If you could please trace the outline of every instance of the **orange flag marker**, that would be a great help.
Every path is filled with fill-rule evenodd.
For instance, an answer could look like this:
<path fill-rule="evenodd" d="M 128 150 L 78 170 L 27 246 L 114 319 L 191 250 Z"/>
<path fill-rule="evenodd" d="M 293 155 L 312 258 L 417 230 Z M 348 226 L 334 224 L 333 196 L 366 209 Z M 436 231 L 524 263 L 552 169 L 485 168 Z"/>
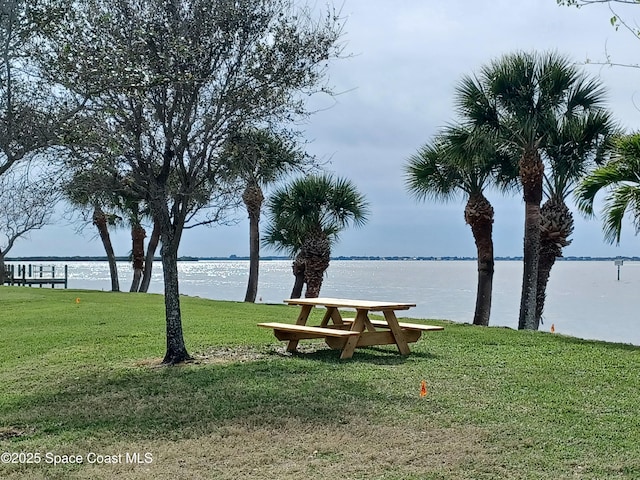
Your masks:
<path fill-rule="evenodd" d="M 426 381 L 424 380 L 421 381 L 420 397 L 425 397 L 427 394 L 427 388 Z"/>
<path fill-rule="evenodd" d="M 550 332 L 553 333 L 555 333 L 555 326 L 553 323 L 550 328 Z"/>

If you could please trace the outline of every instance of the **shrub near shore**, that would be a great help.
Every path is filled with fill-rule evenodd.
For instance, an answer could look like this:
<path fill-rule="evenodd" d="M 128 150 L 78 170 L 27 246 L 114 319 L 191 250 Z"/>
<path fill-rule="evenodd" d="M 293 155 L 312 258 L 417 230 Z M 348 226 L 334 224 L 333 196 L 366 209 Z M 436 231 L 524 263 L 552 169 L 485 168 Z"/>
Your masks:
<path fill-rule="evenodd" d="M 164 329 L 162 296 L 4 287 L 0 289 L 0 386 L 0 451 L 82 456 L 82 464 L 0 464 L 0 477 L 12 479 L 35 478 L 211 478 L 222 479 L 365 478 L 369 479 L 586 478 L 637 478 L 640 474 L 640 445 L 635 438 L 640 425 L 637 415 L 639 348 L 547 334 L 447 323 L 444 331 L 424 335 L 406 359 L 389 347 L 357 350 L 352 361 L 340 361 L 337 354 L 318 342 L 305 342 L 301 355 L 287 355 L 269 331 L 255 327 L 261 321 L 294 321 L 298 309 L 277 305 L 256 305 L 183 297 L 185 338 L 195 362 L 171 368 L 157 367 L 164 351 Z M 89 462 L 89 453 L 103 456 L 143 459 L 138 462 Z M 428 395 L 420 397 L 421 381 L 426 381 Z"/>

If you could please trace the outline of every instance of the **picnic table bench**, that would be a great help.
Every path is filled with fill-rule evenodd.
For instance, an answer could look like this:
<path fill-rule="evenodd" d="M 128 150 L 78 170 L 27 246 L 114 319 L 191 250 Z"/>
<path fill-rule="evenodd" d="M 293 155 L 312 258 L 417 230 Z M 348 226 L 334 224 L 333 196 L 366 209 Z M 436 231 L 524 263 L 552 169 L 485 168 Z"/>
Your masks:
<path fill-rule="evenodd" d="M 333 349 L 341 350 L 340 359 L 347 359 L 352 357 L 356 347 L 395 344 L 402 355 L 408 355 L 410 351 L 408 343 L 416 342 L 424 331 L 434 331 L 443 330 L 443 327 L 398 321 L 394 311 L 405 310 L 416 306 L 412 303 L 387 302 L 330 298 L 305 298 L 303 299 L 286 299 L 285 304 L 301 306 L 301 310 L 295 324 L 273 322 L 259 323 L 258 327 L 273 328 L 276 338 L 288 342 L 286 351 L 296 351 L 299 340 L 322 338 Z M 314 307 L 322 307 L 326 310 L 319 326 L 307 326 L 310 313 Z M 343 318 L 340 308 L 356 309 L 356 318 Z M 381 312 L 384 316 L 384 320 L 373 320 L 369 318 L 369 312 Z"/>

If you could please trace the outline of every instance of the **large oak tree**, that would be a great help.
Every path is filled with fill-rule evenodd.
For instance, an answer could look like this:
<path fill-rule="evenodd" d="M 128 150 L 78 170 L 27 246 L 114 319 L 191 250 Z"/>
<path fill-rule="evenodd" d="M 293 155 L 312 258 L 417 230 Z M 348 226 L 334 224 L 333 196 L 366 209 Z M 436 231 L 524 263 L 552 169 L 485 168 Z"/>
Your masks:
<path fill-rule="evenodd" d="M 326 90 L 325 79 L 328 62 L 340 54 L 341 21 L 331 10 L 318 21 L 310 8 L 298 8 L 290 0 L 78 0 L 65 21 L 66 31 L 60 37 L 52 65 L 69 90 L 91 99 L 85 120 L 93 129 L 83 153 L 74 159 L 91 164 L 92 158 L 110 156 L 114 168 L 131 177 L 133 186 L 145 200 L 160 231 L 166 315 L 166 352 L 163 363 L 173 364 L 190 358 L 183 339 L 177 268 L 178 250 L 184 230 L 192 225 L 219 221 L 227 205 L 236 204 L 240 194 L 222 182 L 229 169 L 219 152 L 229 134 L 262 122 L 291 120 L 306 115 L 305 94 Z"/>

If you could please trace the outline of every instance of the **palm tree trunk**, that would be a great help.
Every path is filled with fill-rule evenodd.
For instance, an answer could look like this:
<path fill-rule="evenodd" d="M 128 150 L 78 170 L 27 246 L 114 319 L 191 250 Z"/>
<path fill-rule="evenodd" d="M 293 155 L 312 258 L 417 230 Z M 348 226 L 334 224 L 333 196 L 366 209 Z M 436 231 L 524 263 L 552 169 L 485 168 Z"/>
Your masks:
<path fill-rule="evenodd" d="M 535 317 L 537 296 L 537 286 L 539 255 L 539 237 L 540 211 L 539 207 L 534 204 L 526 203 L 525 208 L 525 227 L 523 261 L 523 276 L 519 320 L 518 329 L 528 329 L 535 330 L 538 328 Z"/>
<path fill-rule="evenodd" d="M 573 215 L 562 198 L 553 195 L 541 208 L 541 227 L 540 252 L 537 287 L 536 320 L 538 327 L 542 322 L 542 316 L 546 299 L 546 290 L 551 270 L 557 258 L 562 256 L 562 249 L 571 243 L 569 237 L 574 229 Z"/>
<path fill-rule="evenodd" d="M 546 289 L 552 268 L 555 263 L 557 256 L 562 255 L 557 251 L 559 250 L 556 245 L 546 241 L 541 241 L 538 273 L 537 288 L 536 315 L 536 326 L 538 327 L 542 322 L 542 318 L 546 297 Z"/>
<path fill-rule="evenodd" d="M 492 298 L 492 283 L 494 272 L 494 259 L 492 235 L 492 230 L 494 211 L 490 202 L 481 193 L 470 196 L 465 209 L 465 220 L 471 227 L 477 250 L 478 278 L 475 311 L 473 325 L 489 326 Z"/>
<path fill-rule="evenodd" d="M 144 240 L 146 236 L 146 230 L 139 224 L 134 224 L 131 229 L 132 241 L 132 255 L 133 277 L 130 292 L 138 292 L 144 268 L 145 253 L 144 252 Z"/>
<path fill-rule="evenodd" d="M 301 250 L 302 254 L 305 259 L 305 268 L 304 277 L 307 287 L 305 293 L 305 298 L 315 298 L 319 297 L 325 271 L 328 269 L 330 261 L 330 242 L 324 233 L 318 233 L 305 240 Z"/>
<path fill-rule="evenodd" d="M 257 295 L 259 271 L 260 237 L 259 230 L 260 213 L 264 197 L 261 188 L 256 184 L 248 184 L 243 194 L 243 200 L 247 209 L 249 220 L 250 253 L 249 268 L 249 277 L 244 301 L 254 303 Z"/>
<path fill-rule="evenodd" d="M 295 278 L 293 289 L 290 298 L 300 298 L 304 287 L 305 271 L 305 261 L 299 253 L 295 258 L 292 265 L 293 274 Z"/>
<path fill-rule="evenodd" d="M 538 271 L 540 240 L 540 228 L 541 222 L 540 205 L 542 198 L 542 183 L 544 167 L 536 148 L 525 153 L 520 163 L 520 177 L 523 188 L 525 207 L 525 224 L 523 262 L 523 277 L 518 329 L 524 329 L 537 330 L 536 311 Z"/>
<path fill-rule="evenodd" d="M 109 266 L 111 282 L 111 290 L 116 292 L 120 291 L 116 260 L 108 229 L 108 224 L 106 215 L 98 205 L 95 205 L 93 215 L 93 223 L 97 228 L 106 253 L 107 259 Z"/>
<path fill-rule="evenodd" d="M 147 247 L 147 251 L 144 264 L 144 268 L 142 280 L 140 285 L 139 292 L 146 293 L 149 287 L 152 275 L 153 264 L 157 247 L 160 239 L 160 230 L 158 222 L 154 222 L 153 228 Z"/>
<path fill-rule="evenodd" d="M 305 272 L 305 281 L 307 285 L 305 293 L 305 298 L 315 298 L 319 297 L 323 280 L 323 276 L 325 269 L 318 265 L 323 261 L 318 259 L 310 259 L 310 265 L 307 265 Z M 317 262 L 317 266 L 313 264 Z"/>

